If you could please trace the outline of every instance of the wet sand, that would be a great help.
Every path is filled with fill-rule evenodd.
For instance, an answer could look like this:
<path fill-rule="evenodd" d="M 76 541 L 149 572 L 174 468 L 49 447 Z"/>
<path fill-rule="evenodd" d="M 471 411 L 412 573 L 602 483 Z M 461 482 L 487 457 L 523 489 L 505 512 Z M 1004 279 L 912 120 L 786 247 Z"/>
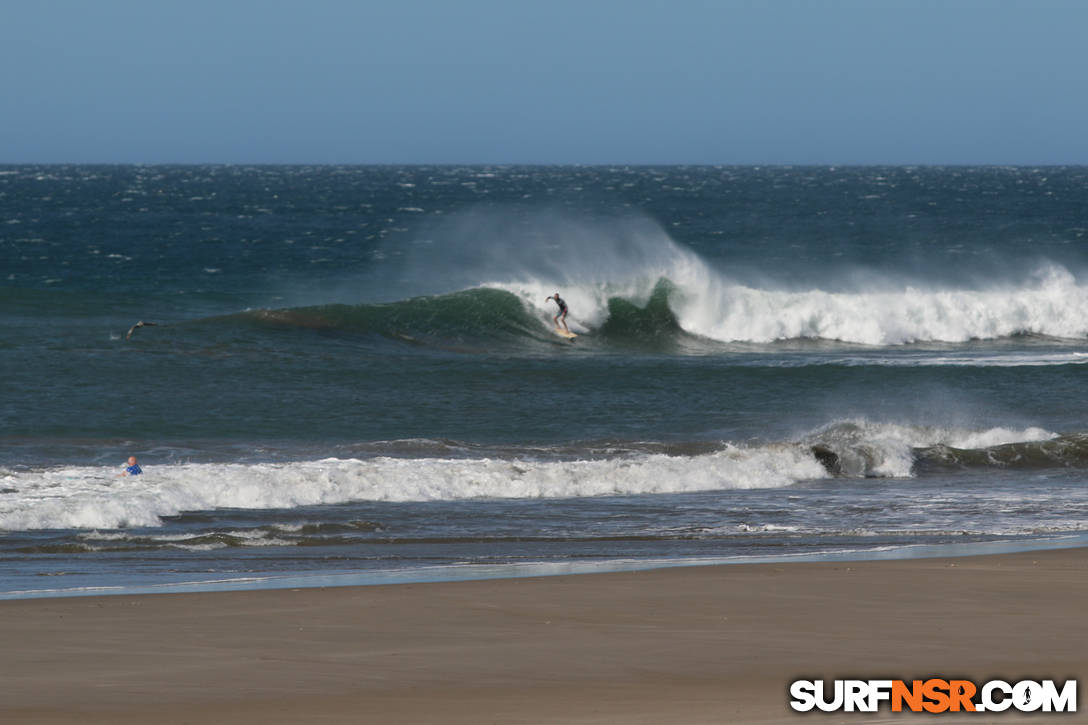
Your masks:
<path fill-rule="evenodd" d="M 800 722 L 805 717 L 850 724 L 904 719 L 885 711 L 877 714 L 799 715 L 789 710 L 788 684 L 795 679 L 960 677 L 974 680 L 1081 679 L 1088 675 L 1088 549 L 1070 549 L 948 559 L 713 566 L 543 578 L 335 588 L 0 601 L 0 723 L 174 724 L 189 723 L 538 723 L 663 724 Z M 1009 714 L 937 716 L 939 722 L 1017 722 L 1026 718 Z M 1028 720 L 1068 723 L 1086 721 L 1087 706 L 1075 715 L 1038 715 Z"/>

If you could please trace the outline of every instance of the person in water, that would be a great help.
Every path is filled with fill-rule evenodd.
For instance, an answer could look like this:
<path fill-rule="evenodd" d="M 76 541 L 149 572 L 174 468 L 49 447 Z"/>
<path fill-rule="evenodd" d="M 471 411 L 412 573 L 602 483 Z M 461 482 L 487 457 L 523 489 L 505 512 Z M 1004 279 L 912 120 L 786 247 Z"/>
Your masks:
<path fill-rule="evenodd" d="M 566 319 L 568 312 L 568 307 L 564 300 L 560 297 L 557 291 L 553 296 L 549 296 L 546 301 L 554 299 L 559 308 L 559 313 L 553 318 L 555 326 L 558 330 L 560 321 L 562 321 L 563 328 L 568 332 L 570 332 L 568 325 L 567 327 Z"/>
<path fill-rule="evenodd" d="M 128 465 L 126 466 L 122 475 L 128 476 L 129 475 L 138 475 L 142 474 L 142 470 L 138 464 L 136 456 L 130 456 L 127 461 Z"/>

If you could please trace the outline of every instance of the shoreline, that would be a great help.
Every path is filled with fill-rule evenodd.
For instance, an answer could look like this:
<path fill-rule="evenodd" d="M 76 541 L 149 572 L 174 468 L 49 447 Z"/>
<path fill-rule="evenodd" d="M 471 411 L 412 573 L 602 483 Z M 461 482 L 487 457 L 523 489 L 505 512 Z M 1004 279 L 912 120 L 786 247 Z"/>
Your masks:
<path fill-rule="evenodd" d="M 562 561 L 487 565 L 475 564 L 387 569 L 332 571 L 302 571 L 289 574 L 275 574 L 142 584 L 105 584 L 66 588 L 0 591 L 0 601 L 12 600 L 234 591 L 259 591 L 283 589 L 370 586 L 512 579 L 641 571 L 675 568 L 816 562 L 852 562 L 977 556 L 1072 548 L 1088 547 L 1088 533 L 1074 533 L 1039 539 L 992 541 L 961 544 L 918 544 L 863 550 L 786 554 L 775 556 L 732 556 L 717 558 L 620 559 L 597 562 Z"/>
<path fill-rule="evenodd" d="M 960 677 L 980 682 L 992 679 L 1084 679 L 1088 674 L 1088 625 L 1082 613 L 1088 597 L 1088 547 L 971 556 L 870 561 L 711 565 L 584 575 L 347 587 L 0 600 L 0 631 L 7 646 L 0 662 L 0 720 L 24 723 L 377 723 L 655 723 L 794 722 L 787 691 L 792 679 Z M 848 714 L 850 723 L 887 721 L 891 713 Z M 943 722 L 987 722 L 987 718 L 966 715 L 941 718 Z M 1006 712 L 999 722 L 1016 722 L 1027 717 Z M 1083 712 L 1061 716 L 1064 722 L 1084 721 Z"/>

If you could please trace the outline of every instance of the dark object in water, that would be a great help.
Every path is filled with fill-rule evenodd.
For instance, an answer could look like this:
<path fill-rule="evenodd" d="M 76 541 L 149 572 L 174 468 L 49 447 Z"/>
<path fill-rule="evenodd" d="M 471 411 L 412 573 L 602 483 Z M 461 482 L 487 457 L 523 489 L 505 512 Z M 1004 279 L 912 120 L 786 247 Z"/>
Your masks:
<path fill-rule="evenodd" d="M 127 340 L 131 338 L 136 329 L 141 327 L 148 326 L 156 326 L 156 323 L 143 321 L 139 321 L 129 329 L 126 335 L 125 339 Z"/>
<path fill-rule="evenodd" d="M 835 475 L 841 474 L 842 470 L 840 456 L 836 453 L 825 446 L 821 445 L 813 445 L 811 448 L 812 453 L 830 474 Z"/>

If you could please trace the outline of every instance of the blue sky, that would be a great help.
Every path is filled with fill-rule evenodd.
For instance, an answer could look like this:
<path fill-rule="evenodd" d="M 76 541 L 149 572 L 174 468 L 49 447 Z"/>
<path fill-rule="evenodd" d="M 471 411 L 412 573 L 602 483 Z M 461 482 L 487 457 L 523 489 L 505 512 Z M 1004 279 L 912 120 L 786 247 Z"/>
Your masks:
<path fill-rule="evenodd" d="M 735 0 L 7 0 L 0 11 L 0 163 L 57 162 L 191 163 L 329 163 L 1088 164 L 1087 2 L 913 0 L 740 2 Z"/>

